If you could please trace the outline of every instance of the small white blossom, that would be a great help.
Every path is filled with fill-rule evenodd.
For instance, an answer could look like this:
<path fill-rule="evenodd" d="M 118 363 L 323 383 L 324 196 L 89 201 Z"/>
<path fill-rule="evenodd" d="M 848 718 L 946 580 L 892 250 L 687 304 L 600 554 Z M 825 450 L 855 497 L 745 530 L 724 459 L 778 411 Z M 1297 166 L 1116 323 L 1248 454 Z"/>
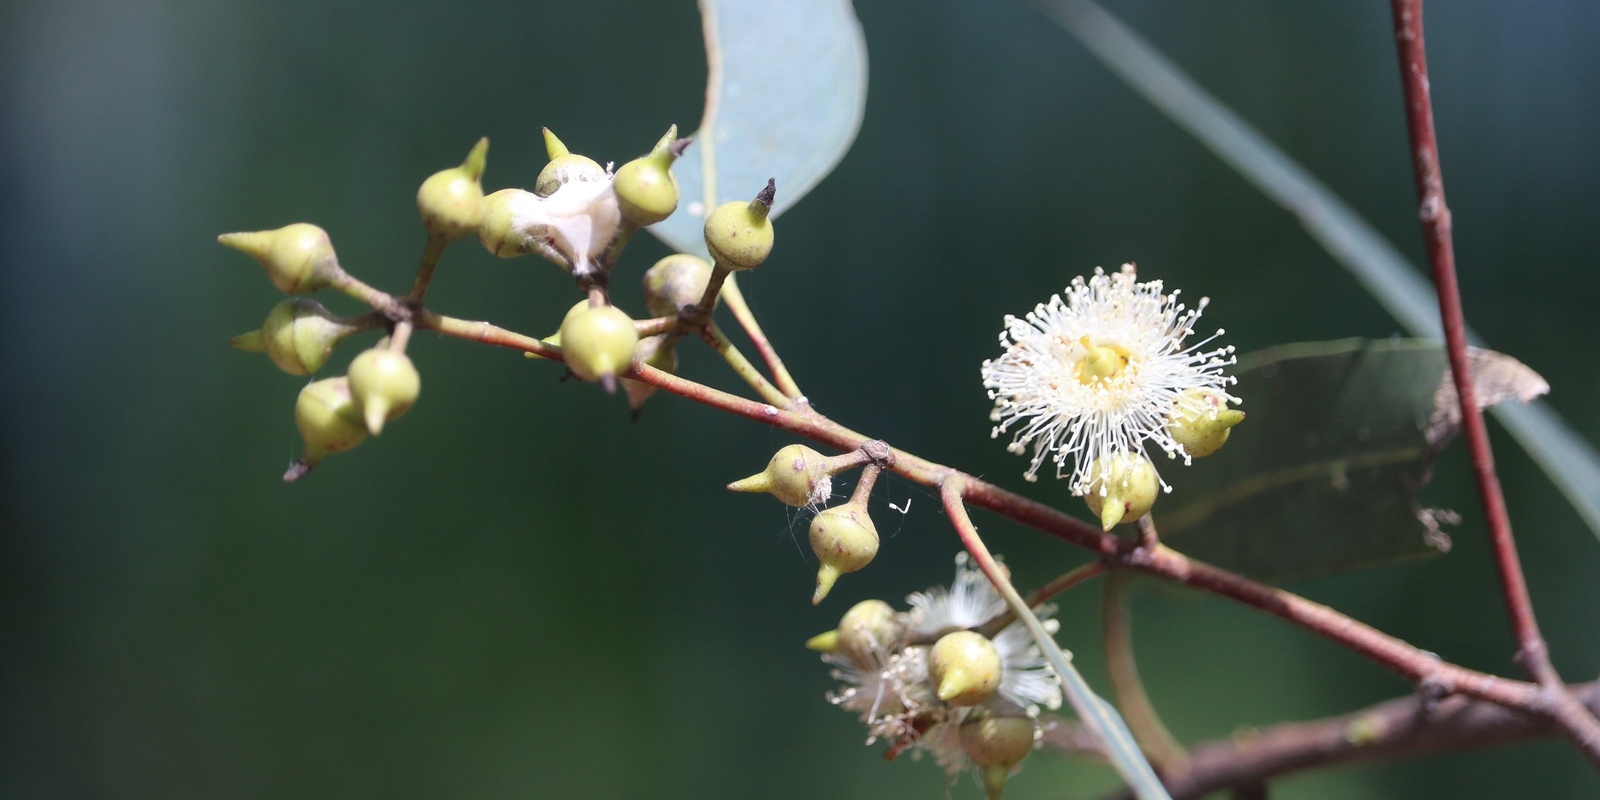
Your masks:
<path fill-rule="evenodd" d="M 936 586 L 924 592 L 915 592 L 906 598 L 910 606 L 910 629 L 914 635 L 926 637 L 949 631 L 971 629 L 982 624 L 1005 610 L 1005 601 L 995 590 L 981 570 L 971 566 L 969 554 L 963 552 L 956 556 L 957 569 L 955 578 L 950 587 Z"/>
<path fill-rule="evenodd" d="M 580 274 L 594 270 L 618 229 L 621 221 L 620 209 L 609 172 L 595 179 L 570 179 L 547 198 L 528 192 L 517 192 L 510 199 L 511 220 L 510 235 L 524 239 L 543 240 L 567 261 L 566 268 Z"/>
<path fill-rule="evenodd" d="M 1072 457 L 1071 488 L 1079 496 L 1089 491 L 1091 463 L 1117 453 L 1143 453 L 1147 441 L 1172 457 L 1190 458 L 1166 430 L 1181 394 L 1192 390 L 1213 391 L 1237 403 L 1224 389 L 1235 381 L 1221 371 L 1235 362 L 1232 346 L 1203 349 L 1224 331 L 1189 346 L 1184 343 L 1208 301 L 1203 298 L 1193 310 L 1179 303 L 1177 290 L 1165 295 L 1161 281 L 1137 283 L 1134 268 L 1130 263 L 1110 276 L 1097 268 L 1091 279 L 1075 278 L 1065 292 L 1021 318 L 1007 315 L 1000 341 L 1006 352 L 982 365 L 984 385 L 995 404 L 993 437 L 1016 428 L 1007 450 L 1023 455 L 1031 444 L 1034 453 L 1026 477 L 1032 481 L 1047 457 L 1056 465 L 1057 478 L 1069 474 L 1065 462 Z"/>

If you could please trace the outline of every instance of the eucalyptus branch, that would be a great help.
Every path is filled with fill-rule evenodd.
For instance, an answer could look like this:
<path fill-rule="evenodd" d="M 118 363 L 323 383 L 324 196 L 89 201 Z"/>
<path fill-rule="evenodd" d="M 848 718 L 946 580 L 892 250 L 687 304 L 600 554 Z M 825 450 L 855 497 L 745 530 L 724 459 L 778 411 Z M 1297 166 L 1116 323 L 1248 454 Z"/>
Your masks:
<path fill-rule="evenodd" d="M 445 248 L 449 243 L 449 239 L 437 230 L 430 230 L 421 261 L 411 289 L 407 296 L 410 301 L 420 304 L 423 300 Z"/>
<path fill-rule="evenodd" d="M 787 397 L 769 382 L 715 324 L 709 324 L 700 331 L 703 339 L 723 358 L 739 377 L 752 387 L 766 402 L 782 407 L 788 406 L 790 398 Z"/>
<path fill-rule="evenodd" d="M 1497 474 L 1482 412 L 1476 400 L 1467 358 L 1466 327 L 1455 266 L 1452 236 L 1452 216 L 1446 203 L 1433 120 L 1420 0 L 1391 0 L 1419 208 L 1419 217 L 1437 294 L 1451 371 L 1460 409 L 1461 419 L 1507 610 L 1518 647 L 1516 660 L 1548 693 L 1550 702 L 1543 707 L 1590 760 L 1600 767 L 1600 721 L 1569 694 L 1549 658 L 1548 646 L 1538 628 Z"/>
<path fill-rule="evenodd" d="M 1384 702 L 1350 713 L 1312 721 L 1278 724 L 1253 731 L 1250 737 L 1230 737 L 1194 746 L 1184 769 L 1162 772 L 1173 799 L 1198 798 L 1229 787 L 1258 782 L 1319 767 L 1414 758 L 1441 753 L 1508 745 L 1552 737 L 1559 729 L 1548 718 L 1506 708 L 1489 702 L 1457 696 L 1434 702 L 1414 694 Z M 1569 687 L 1590 712 L 1600 712 L 1600 684 L 1593 683 Z M 1046 737 L 1046 745 L 1075 754 L 1082 752 L 1074 736 Z M 1131 797 L 1126 791 L 1108 795 L 1105 800 Z"/>
<path fill-rule="evenodd" d="M 1103 583 L 1102 606 L 1102 632 L 1108 675 L 1119 706 L 1136 740 L 1154 765 L 1165 775 L 1184 768 L 1188 761 L 1188 754 L 1163 723 L 1148 696 L 1139 675 L 1132 648 L 1131 622 L 1128 610 L 1125 587 L 1129 577 L 1126 573 L 1112 573 Z"/>
<path fill-rule="evenodd" d="M 1077 585 L 1106 572 L 1106 566 L 1100 561 L 1091 561 L 1057 577 L 1033 592 L 1026 599 L 1026 603 L 1029 608 L 1036 608 L 1057 595 Z M 975 629 L 988 638 L 992 638 L 1016 619 L 1013 613 L 1009 608 Z"/>

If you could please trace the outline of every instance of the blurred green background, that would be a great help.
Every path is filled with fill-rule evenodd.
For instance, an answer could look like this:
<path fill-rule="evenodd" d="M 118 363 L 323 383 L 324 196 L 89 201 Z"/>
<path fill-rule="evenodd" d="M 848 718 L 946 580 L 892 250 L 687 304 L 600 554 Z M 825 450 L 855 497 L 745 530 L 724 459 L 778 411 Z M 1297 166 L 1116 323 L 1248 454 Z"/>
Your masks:
<path fill-rule="evenodd" d="M 724 492 L 721 484 L 758 469 L 787 436 L 665 396 L 629 425 L 624 403 L 510 352 L 422 335 L 412 348 L 427 387 L 415 412 L 292 487 L 277 480 L 299 448 L 290 410 L 302 381 L 225 345 L 279 299 L 251 261 L 214 243 L 216 234 L 310 220 L 327 228 L 352 272 L 392 291 L 407 287 L 423 240 L 412 197 L 418 182 L 491 136 L 487 186 L 529 186 L 542 163 L 540 125 L 604 162 L 643 153 L 670 122 L 693 128 L 705 76 L 696 10 L 689 2 L 180 2 L 9 0 L 0 11 L 0 322 L 5 441 L 0 509 L 0 798 L 944 797 L 943 774 L 929 763 L 883 763 L 854 720 L 823 702 L 828 670 L 799 645 L 854 602 L 948 582 L 957 543 L 927 493 L 892 480 L 878 490 L 883 555 L 814 609 L 803 522 L 772 501 Z M 1107 73 L 1075 42 L 1022 3 L 879 0 L 858 4 L 872 56 L 869 105 L 858 143 L 835 174 L 782 220 L 777 254 L 743 286 L 816 406 L 849 425 L 1075 510 L 1059 483 L 1023 484 L 1023 462 L 992 441 L 978 371 L 1007 312 L 1022 312 L 1091 267 L 1138 260 L 1143 275 L 1215 300 L 1206 317 L 1244 351 L 1285 341 L 1396 334 L 1397 326 L 1295 223 Z M 1582 0 L 1429 3 L 1435 98 L 1469 319 L 1489 342 L 1548 377 L 1553 406 L 1592 441 L 1600 441 L 1600 348 L 1592 312 L 1600 289 L 1600 103 L 1600 5 Z M 1110 6 L 1328 183 L 1414 258 L 1421 257 L 1386 3 L 1124 0 Z M 1152 697 L 1180 738 L 1198 742 L 1248 726 L 1340 712 L 1406 692 L 1404 682 L 1340 649 L 1225 601 L 1148 585 L 1135 598 L 1138 651 Z M 1511 646 L 1459 451 L 1426 497 L 1465 512 L 1449 557 L 1292 587 L 1464 665 L 1512 673 Z M 1536 603 L 1563 675 L 1578 681 L 1600 672 L 1596 538 L 1497 427 L 1499 459 Z M 1352 767 L 1279 781 L 1273 797 L 1593 797 L 1600 779 L 1564 744 L 1550 742 L 1394 765 Z M 566 276 L 542 261 L 497 261 L 469 241 L 449 251 L 430 299 L 439 310 L 544 334 L 577 295 Z M 1022 583 L 1032 586 L 1086 559 L 1084 553 L 992 519 L 979 519 Z M 1036 755 L 1008 797 L 1087 797 L 1113 780 L 1104 768 Z M 1095 589 L 1065 599 L 1061 640 L 1102 688 Z M 637 275 L 665 250 L 642 237 L 619 268 L 620 302 L 638 309 Z M 721 364 L 690 348 L 685 374 L 732 388 Z"/>

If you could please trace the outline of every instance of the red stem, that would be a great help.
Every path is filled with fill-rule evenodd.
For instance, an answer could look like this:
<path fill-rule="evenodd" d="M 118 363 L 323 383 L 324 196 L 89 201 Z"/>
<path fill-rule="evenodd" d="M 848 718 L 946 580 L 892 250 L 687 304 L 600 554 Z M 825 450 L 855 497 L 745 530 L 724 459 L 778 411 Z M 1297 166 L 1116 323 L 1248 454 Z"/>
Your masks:
<path fill-rule="evenodd" d="M 1423 29 L 1421 0 L 1391 0 L 1419 209 L 1419 216 L 1440 308 L 1443 331 L 1464 430 L 1505 603 L 1518 648 L 1515 660 L 1540 684 L 1550 690 L 1553 701 L 1548 710 L 1594 761 L 1600 765 L 1600 723 L 1567 692 L 1549 659 L 1547 646 L 1538 628 L 1494 464 L 1483 415 L 1477 403 L 1467 360 L 1466 330 L 1455 266 L 1452 237 L 1452 217 L 1445 200 L 1432 108 Z"/>

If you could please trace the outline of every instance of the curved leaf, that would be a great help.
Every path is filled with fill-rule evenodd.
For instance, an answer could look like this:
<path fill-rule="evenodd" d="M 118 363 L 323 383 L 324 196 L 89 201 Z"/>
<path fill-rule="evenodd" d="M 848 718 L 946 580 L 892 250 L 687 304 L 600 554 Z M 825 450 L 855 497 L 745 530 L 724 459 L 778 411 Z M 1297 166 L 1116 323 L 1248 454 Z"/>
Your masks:
<path fill-rule="evenodd" d="M 1278 579 L 1335 572 L 1448 551 L 1450 541 L 1437 524 L 1454 516 L 1424 508 L 1418 494 L 1429 481 L 1435 456 L 1453 435 L 1458 424 L 1445 354 L 1438 343 L 1419 340 L 1342 341 L 1281 346 L 1242 359 L 1235 391 L 1249 416 L 1219 453 L 1187 469 L 1168 471 L 1175 490 L 1167 506 L 1176 510 L 1156 516 L 1163 536 L 1180 550 L 1207 561 L 1261 578 Z M 1474 351 L 1474 381 L 1495 399 L 1527 399 L 1545 390 L 1542 378 L 1511 358 L 1486 351 Z"/>
<path fill-rule="evenodd" d="M 709 64 L 705 113 L 692 145 L 673 167 L 684 198 L 678 212 L 649 230 L 677 250 L 706 256 L 702 230 L 706 212 L 722 201 L 753 198 L 771 177 L 777 181 L 777 198 L 771 213 L 775 216 L 794 204 L 835 167 L 854 140 L 864 113 L 867 81 L 866 47 L 861 27 L 848 0 L 700 0 Z"/>

